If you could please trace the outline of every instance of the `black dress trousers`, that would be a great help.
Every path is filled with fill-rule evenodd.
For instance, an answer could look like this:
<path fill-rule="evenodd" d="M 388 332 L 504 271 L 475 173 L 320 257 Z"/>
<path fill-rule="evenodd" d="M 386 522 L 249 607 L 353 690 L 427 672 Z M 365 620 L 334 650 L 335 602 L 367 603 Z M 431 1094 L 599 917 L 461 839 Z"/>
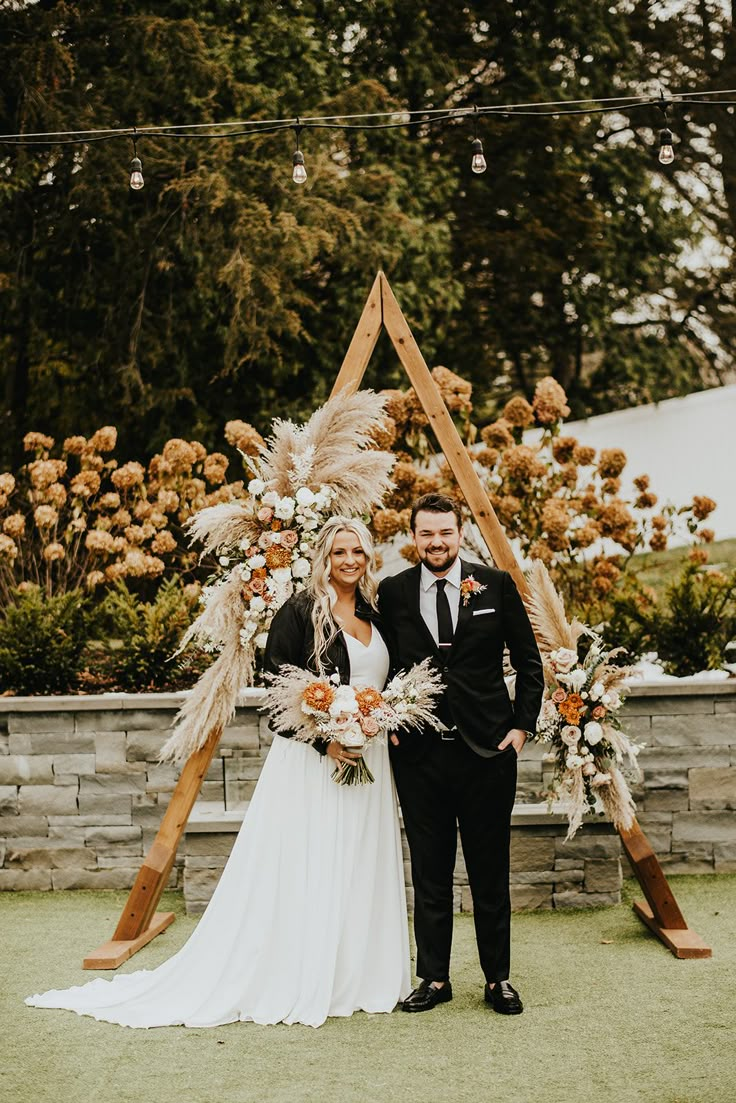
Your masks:
<path fill-rule="evenodd" d="M 453 877 L 456 858 L 457 825 L 460 833 L 473 902 L 475 928 L 481 967 L 488 983 L 508 979 L 510 967 L 510 907 L 509 874 L 510 819 L 515 797 L 518 754 L 512 746 L 492 758 L 482 758 L 469 748 L 457 731 L 452 739 L 443 740 L 437 733 L 427 732 L 425 752 L 420 758 L 405 759 L 399 754 L 393 756 L 395 778 L 411 855 L 412 878 L 415 891 L 414 927 L 417 946 L 417 976 L 428 981 L 449 980 L 453 914 Z"/>

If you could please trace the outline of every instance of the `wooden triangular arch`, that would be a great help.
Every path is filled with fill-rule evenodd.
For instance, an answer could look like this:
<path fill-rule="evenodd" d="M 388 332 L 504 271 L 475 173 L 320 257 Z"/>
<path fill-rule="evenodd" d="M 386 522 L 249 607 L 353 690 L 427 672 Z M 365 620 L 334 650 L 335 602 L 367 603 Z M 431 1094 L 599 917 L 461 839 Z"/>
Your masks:
<path fill-rule="evenodd" d="M 414 337 L 384 274 L 379 270 L 331 393 L 358 390 L 382 328 L 386 329 L 496 565 L 512 575 L 522 596 L 529 594 L 525 578 Z M 169 925 L 175 915 L 155 912 L 175 859 L 177 848 L 222 733 L 221 728 L 212 731 L 204 745 L 187 760 L 155 839 L 138 874 L 112 939 L 84 959 L 84 969 L 116 968 Z M 630 830 L 620 832 L 622 843 L 648 903 L 634 903 L 634 911 L 679 958 L 710 957 L 711 951 L 694 931 L 689 929 L 666 880 L 657 857 L 636 819 Z"/>

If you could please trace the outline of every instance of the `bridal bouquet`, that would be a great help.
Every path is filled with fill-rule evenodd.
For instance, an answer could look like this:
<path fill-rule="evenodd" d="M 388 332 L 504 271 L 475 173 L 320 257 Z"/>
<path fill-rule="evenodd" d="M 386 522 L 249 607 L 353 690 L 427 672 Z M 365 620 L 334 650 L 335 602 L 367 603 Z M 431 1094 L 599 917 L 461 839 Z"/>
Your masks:
<path fill-rule="evenodd" d="M 530 593 L 528 610 L 542 656 L 546 687 L 536 733 L 539 741 L 551 745 L 546 758 L 554 764 L 551 800 L 560 800 L 568 817 L 568 839 L 574 836 L 587 812 L 605 812 L 616 828 L 626 830 L 632 826 L 635 808 L 624 771 L 638 777 L 637 755 L 641 749 L 622 729 L 619 717 L 625 681 L 631 671 L 612 662 L 621 649 L 606 650 L 597 634 L 577 621 L 567 622 L 563 603 L 542 563 L 535 560 L 529 575 Z"/>
<path fill-rule="evenodd" d="M 301 741 L 312 742 L 319 738 L 339 742 L 351 750 L 361 751 L 372 741 L 384 742 L 388 734 L 403 728 L 440 727 L 441 723 L 433 712 L 436 697 L 443 692 L 441 673 L 433 669 L 428 659 L 406 671 L 397 674 L 381 692 L 373 688 L 342 684 L 337 673 L 326 679 L 316 678 L 311 672 L 292 665 L 284 665 L 279 674 L 270 676 L 266 708 L 270 711 L 272 727 L 278 732 L 288 732 Z M 341 763 L 331 775 L 337 784 L 371 784 L 375 779 L 362 756 L 354 763 Z"/>

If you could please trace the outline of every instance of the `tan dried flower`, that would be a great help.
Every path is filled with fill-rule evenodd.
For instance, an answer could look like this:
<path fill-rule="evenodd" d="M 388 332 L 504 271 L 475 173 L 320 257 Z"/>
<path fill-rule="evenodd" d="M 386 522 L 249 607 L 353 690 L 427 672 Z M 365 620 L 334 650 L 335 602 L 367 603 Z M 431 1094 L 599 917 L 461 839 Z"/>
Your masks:
<path fill-rule="evenodd" d="M 518 518 L 522 503 L 516 496 L 511 495 L 498 496 L 494 503 L 494 508 L 501 523 L 504 527 L 508 528 L 514 525 Z"/>
<path fill-rule="evenodd" d="M 104 580 L 111 582 L 115 582 L 126 577 L 127 573 L 125 565 L 119 562 L 114 562 L 105 567 L 104 574 Z"/>
<path fill-rule="evenodd" d="M 150 502 L 143 498 L 141 498 L 136 503 L 133 511 L 136 518 L 140 520 L 144 520 L 150 518 L 154 508 Z"/>
<path fill-rule="evenodd" d="M 113 451 L 117 443 L 117 429 L 113 426 L 104 426 L 96 431 L 89 440 L 89 447 L 94 450 L 101 453 L 105 453 Z"/>
<path fill-rule="evenodd" d="M 105 581 L 105 574 L 101 571 L 95 570 L 88 573 L 85 578 L 85 584 L 88 589 L 92 590 L 103 584 Z"/>
<path fill-rule="evenodd" d="M 8 516 L 3 523 L 3 532 L 14 539 L 18 539 L 24 535 L 26 527 L 26 523 L 23 514 L 19 513 L 15 513 Z"/>
<path fill-rule="evenodd" d="M 14 561 L 19 554 L 19 550 L 13 539 L 9 536 L 4 534 L 0 534 L 0 560 L 5 560 Z"/>
<path fill-rule="evenodd" d="M 34 511 L 34 519 L 39 529 L 44 530 L 48 529 L 57 524 L 59 517 L 57 510 L 53 506 L 47 505 L 39 505 Z"/>
<path fill-rule="evenodd" d="M 65 504 L 68 497 L 67 491 L 63 484 L 59 483 L 55 483 L 46 489 L 45 495 L 46 501 L 60 510 Z"/>
<path fill-rule="evenodd" d="M 605 505 L 598 518 L 602 535 L 616 540 L 621 543 L 627 538 L 634 524 L 634 519 L 626 503 L 618 499 L 615 499 Z"/>
<path fill-rule="evenodd" d="M 596 522 L 592 521 L 588 521 L 572 534 L 573 541 L 575 545 L 581 548 L 585 548 L 590 546 L 600 537 L 600 529 Z"/>
<path fill-rule="evenodd" d="M 633 479 L 634 486 L 641 492 L 644 492 L 648 490 L 650 483 L 650 478 L 646 473 Z"/>
<path fill-rule="evenodd" d="M 707 549 L 700 547 L 693 547 L 688 553 L 688 557 L 689 561 L 697 565 L 703 565 L 708 562 L 709 557 L 709 553 Z"/>
<path fill-rule="evenodd" d="M 563 485 L 571 489 L 577 486 L 579 472 L 577 465 L 572 461 L 561 465 L 559 475 Z"/>
<path fill-rule="evenodd" d="M 149 462 L 148 468 L 149 474 L 152 479 L 163 479 L 173 475 L 173 466 L 159 454 L 155 454 Z"/>
<path fill-rule="evenodd" d="M 706 543 L 712 543 L 715 538 L 715 531 L 709 528 L 701 528 L 697 534 L 702 541 Z"/>
<path fill-rule="evenodd" d="M 10 472 L 5 472 L 0 474 L 0 494 L 8 496 L 12 493 L 15 488 L 15 478 Z"/>
<path fill-rule="evenodd" d="M 137 546 L 143 543 L 145 538 L 145 535 L 143 527 L 136 525 L 129 525 L 125 530 L 125 537 L 131 545 Z"/>
<path fill-rule="evenodd" d="M 383 542 L 390 539 L 403 529 L 402 518 L 398 511 L 394 509 L 385 509 L 374 512 L 372 525 L 375 536 L 377 542 Z"/>
<path fill-rule="evenodd" d="M 156 501 L 160 511 L 167 513 L 174 513 L 179 507 L 180 501 L 179 495 L 174 490 L 168 489 L 161 489 L 158 493 Z"/>
<path fill-rule="evenodd" d="M 658 499 L 657 495 L 651 492 L 645 490 L 640 493 L 635 502 L 636 509 L 646 509 L 653 508 L 657 503 Z"/>
<path fill-rule="evenodd" d="M 545 565 L 550 566 L 554 560 L 554 556 L 550 547 L 542 540 L 536 540 L 531 545 L 529 549 L 529 558 L 541 560 Z"/>
<path fill-rule="evenodd" d="M 416 484 L 418 477 L 418 473 L 412 463 L 401 460 L 394 467 L 391 476 L 398 492 L 412 492 Z"/>
<path fill-rule="evenodd" d="M 116 487 L 123 491 L 127 491 L 138 485 L 142 484 L 145 476 L 145 470 L 141 464 L 135 461 L 130 461 L 113 472 L 111 480 Z"/>
<path fill-rule="evenodd" d="M 126 509 L 120 509 L 110 516 L 110 521 L 113 528 L 124 528 L 130 524 L 132 519 L 130 512 Z"/>
<path fill-rule="evenodd" d="M 411 564 L 417 564 L 419 561 L 419 556 L 416 547 L 413 543 L 407 543 L 401 547 L 400 552 L 401 556 Z"/>
<path fill-rule="evenodd" d="M 44 559 L 48 562 L 54 562 L 64 558 L 65 556 L 65 550 L 63 545 L 57 541 L 47 544 L 43 551 Z"/>
<path fill-rule="evenodd" d="M 598 462 L 598 473 L 602 479 L 614 479 L 621 475 L 627 461 L 626 453 L 622 449 L 614 448 L 601 450 Z"/>
<path fill-rule="evenodd" d="M 54 444 L 54 439 L 44 434 L 37 432 L 29 432 L 24 436 L 23 441 L 24 450 L 28 452 L 35 451 L 41 452 L 50 450 Z"/>
<path fill-rule="evenodd" d="M 514 438 L 510 430 L 511 426 L 504 418 L 500 418 L 495 422 L 483 428 L 480 433 L 481 439 L 487 446 L 502 450 L 510 446 L 514 443 Z"/>
<path fill-rule="evenodd" d="M 205 458 L 203 466 L 203 471 L 206 481 L 213 485 L 220 485 L 225 481 L 226 473 L 229 462 L 226 456 L 221 453 L 215 452 Z"/>
<path fill-rule="evenodd" d="M 662 531 L 666 530 L 668 526 L 668 521 L 666 517 L 660 514 L 652 518 L 651 521 L 652 526 L 655 530 Z"/>
<path fill-rule="evenodd" d="M 109 532 L 106 532 L 98 528 L 87 531 L 85 539 L 85 546 L 91 553 L 110 554 L 115 550 L 115 544 L 114 539 Z"/>
<path fill-rule="evenodd" d="M 64 440 L 62 448 L 64 452 L 74 455 L 81 455 L 88 446 L 87 438 L 78 435 L 69 437 Z"/>
<path fill-rule="evenodd" d="M 497 449 L 485 447 L 478 450 L 473 453 L 473 459 L 482 466 L 490 470 L 494 468 L 498 461 L 500 453 Z"/>
<path fill-rule="evenodd" d="M 97 472 L 90 470 L 82 470 L 71 480 L 70 487 L 72 494 L 77 497 L 90 498 L 99 491 L 101 483 L 100 477 Z"/>
<path fill-rule="evenodd" d="M 128 575 L 135 577 L 156 577 L 165 571 L 165 564 L 160 558 L 149 555 L 139 549 L 132 549 L 125 554 L 123 565 Z"/>
<path fill-rule="evenodd" d="M 518 481 L 526 482 L 533 478 L 542 476 L 546 469 L 544 463 L 540 461 L 535 450 L 525 445 L 515 445 L 504 452 L 502 459 L 502 466 L 512 478 Z"/>
<path fill-rule="evenodd" d="M 436 366 L 431 373 L 437 385 L 445 404 L 450 412 L 466 414 L 472 412 L 472 384 L 459 376 L 444 366 Z"/>
<path fill-rule="evenodd" d="M 157 555 L 167 554 L 176 550 L 177 544 L 173 534 L 168 531 L 161 531 L 156 534 L 151 544 L 151 550 Z"/>
<path fill-rule="evenodd" d="M 694 496 L 692 508 L 694 516 L 701 521 L 708 517 L 711 512 L 716 508 L 716 502 L 711 498 L 704 496 Z"/>
<path fill-rule="evenodd" d="M 167 528 L 168 520 L 167 516 L 160 510 L 153 508 L 146 519 L 156 528 L 159 529 Z"/>
<path fill-rule="evenodd" d="M 543 506 L 541 521 L 547 544 L 554 551 L 560 551 L 569 547 L 569 542 L 568 530 L 570 522 L 569 514 L 565 503 L 558 499 L 549 499 Z"/>
<path fill-rule="evenodd" d="M 67 467 L 66 461 L 55 459 L 40 459 L 28 464 L 28 470 L 32 486 L 37 490 L 44 490 L 66 475 Z"/>
<path fill-rule="evenodd" d="M 261 435 L 249 424 L 239 420 L 233 420 L 226 423 L 224 430 L 225 437 L 228 443 L 246 455 L 257 456 L 265 446 L 265 442 Z"/>
<path fill-rule="evenodd" d="M 583 445 L 578 445 L 574 450 L 572 458 L 574 462 L 580 466 L 591 466 L 595 460 L 596 454 L 595 448 Z"/>
<path fill-rule="evenodd" d="M 506 404 L 503 411 L 503 419 L 513 426 L 521 429 L 531 426 L 534 421 L 534 412 L 531 406 L 523 396 L 513 396 Z"/>
<path fill-rule="evenodd" d="M 101 472 L 106 466 L 103 457 L 99 454 L 91 451 L 87 451 L 82 455 L 81 462 L 81 470 L 86 471 Z"/>
<path fill-rule="evenodd" d="M 186 473 L 190 471 L 197 459 L 196 450 L 185 440 L 178 438 L 174 438 L 166 442 L 163 451 L 163 459 L 170 465 L 174 473 Z"/>
<path fill-rule="evenodd" d="M 601 481 L 601 492 L 605 495 L 612 496 L 617 495 L 621 488 L 621 478 L 608 478 Z"/>
<path fill-rule="evenodd" d="M 537 383 L 533 403 L 534 414 L 541 425 L 551 425 L 567 417 L 571 411 L 567 404 L 565 390 L 551 377 L 545 377 Z"/>
<path fill-rule="evenodd" d="M 108 509 L 115 510 L 119 509 L 121 502 L 120 495 L 116 492 L 107 492 L 99 498 L 98 506 L 102 509 Z"/>
<path fill-rule="evenodd" d="M 655 530 L 652 534 L 649 540 L 649 546 L 652 551 L 664 551 L 667 547 L 667 536 L 662 530 Z"/>
<path fill-rule="evenodd" d="M 573 460 L 575 452 L 578 447 L 578 442 L 575 437 L 568 436 L 566 437 L 558 437 L 552 443 L 552 451 L 554 459 L 560 464 L 564 464 Z"/>
<path fill-rule="evenodd" d="M 201 462 L 207 457 L 207 449 L 198 441 L 190 441 L 189 443 L 194 452 L 195 458 L 195 462 Z"/>

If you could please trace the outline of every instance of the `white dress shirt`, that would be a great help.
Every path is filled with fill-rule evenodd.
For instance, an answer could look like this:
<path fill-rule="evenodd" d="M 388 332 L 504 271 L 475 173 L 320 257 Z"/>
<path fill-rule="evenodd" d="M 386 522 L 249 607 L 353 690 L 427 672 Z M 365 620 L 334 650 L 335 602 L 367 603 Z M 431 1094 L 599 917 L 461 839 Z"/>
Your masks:
<path fill-rule="evenodd" d="M 436 604 L 437 591 L 436 586 L 437 576 L 422 563 L 420 579 L 420 612 L 436 643 L 439 643 Z M 459 556 L 449 571 L 443 578 L 446 582 L 445 593 L 447 597 L 453 624 L 453 632 L 457 628 L 460 600 L 460 588 L 462 577 L 462 563 Z"/>

